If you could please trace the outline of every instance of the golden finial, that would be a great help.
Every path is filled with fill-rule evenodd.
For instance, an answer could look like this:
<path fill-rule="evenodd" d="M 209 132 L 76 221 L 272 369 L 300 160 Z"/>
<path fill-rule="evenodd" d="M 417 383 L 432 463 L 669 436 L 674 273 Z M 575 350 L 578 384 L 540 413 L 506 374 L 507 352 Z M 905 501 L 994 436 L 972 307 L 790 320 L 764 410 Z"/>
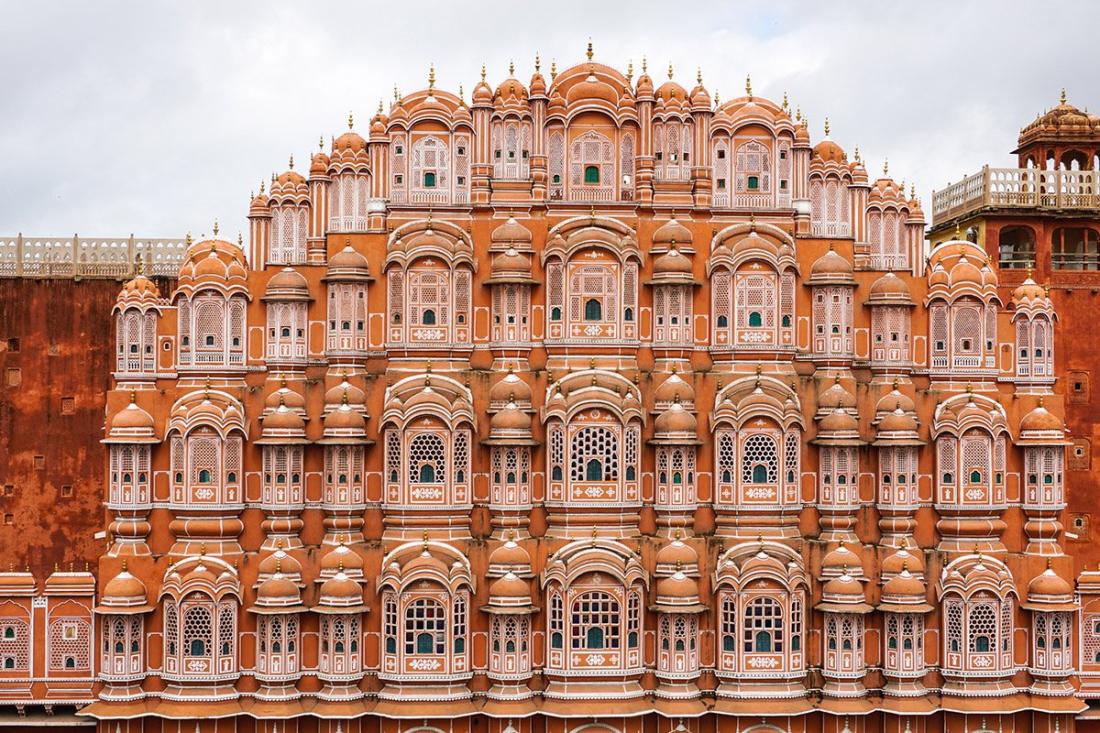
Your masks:
<path fill-rule="evenodd" d="M 323 135 L 320 135 L 322 136 L 319 136 L 319 151 L 323 153 L 324 147 Z"/>
<path fill-rule="evenodd" d="M 755 217 L 754 213 L 750 213 L 750 232 L 756 232 L 756 226 Z"/>
<path fill-rule="evenodd" d="M 185 244 L 189 247 L 192 243 L 192 235 L 190 231 L 188 231 L 185 238 Z M 262 194 L 262 189 L 261 192 Z"/>
<path fill-rule="evenodd" d="M 915 199 L 915 183 L 911 183 L 910 186 L 910 197 L 911 199 Z"/>
<path fill-rule="evenodd" d="M 1060 102 L 1061 104 L 1065 104 L 1067 99 L 1066 91 L 1064 87 L 1061 90 L 1060 98 Z"/>
<path fill-rule="evenodd" d="M 593 49 L 593 45 L 590 37 L 587 44 L 586 54 L 588 61 L 591 62 L 594 54 Z"/>
<path fill-rule="evenodd" d="M 955 240 L 958 241 L 961 235 L 960 226 L 960 222 L 956 221 L 954 236 Z"/>
<path fill-rule="evenodd" d="M 830 133 L 830 127 L 829 118 L 826 116 L 824 120 L 824 128 L 825 136 L 828 137 Z"/>
<path fill-rule="evenodd" d="M 597 527 L 593 526 L 591 533 L 591 544 L 594 546 L 596 543 L 598 536 L 598 531 Z"/>
<path fill-rule="evenodd" d="M 354 121 L 353 112 L 349 111 L 347 119 L 348 128 L 349 130 L 353 129 L 354 125 Z"/>
<path fill-rule="evenodd" d="M 855 146 L 854 155 L 854 159 L 856 163 L 861 163 L 861 160 L 859 146 Z"/>
<path fill-rule="evenodd" d="M 427 530 L 424 530 L 422 534 L 422 540 L 425 552 L 428 551 L 429 541 L 429 534 Z"/>
<path fill-rule="evenodd" d="M 205 542 L 201 543 L 200 544 L 199 552 L 200 556 L 205 556 L 206 552 L 206 546 Z"/>
<path fill-rule="evenodd" d="M 395 103 L 399 101 L 399 93 L 396 83 L 393 88 L 393 96 Z"/>
<path fill-rule="evenodd" d="M 633 76 L 633 64 L 632 60 L 628 61 L 627 74 L 628 81 L 631 81 Z"/>
<path fill-rule="evenodd" d="M 514 61 L 510 60 L 508 69 L 509 71 L 509 77 L 515 76 L 514 75 Z"/>
<path fill-rule="evenodd" d="M 213 225 L 213 233 L 215 237 L 217 236 L 219 231 L 219 226 L 218 221 L 219 220 L 215 219 Z"/>
<path fill-rule="evenodd" d="M 540 56 L 538 52 L 536 52 L 534 63 L 535 72 L 540 74 L 540 69 L 541 65 Z"/>
<path fill-rule="evenodd" d="M 434 63 L 431 63 L 430 66 L 428 78 L 428 87 L 429 91 L 433 91 L 436 79 L 435 76 Z"/>
<path fill-rule="evenodd" d="M 481 67 L 481 81 L 484 83 L 486 80 L 486 67 L 484 63 L 483 63 Z"/>
<path fill-rule="evenodd" d="M 241 232 L 242 231 L 238 231 L 237 243 L 239 247 L 243 248 L 243 236 Z"/>
<path fill-rule="evenodd" d="M 259 191 L 262 196 L 265 192 L 265 181 L 261 180 L 260 188 Z"/>
<path fill-rule="evenodd" d="M 556 68 L 556 60 L 552 60 L 551 67 L 551 81 L 554 81 L 557 73 Z"/>
<path fill-rule="evenodd" d="M 886 158 L 885 160 L 884 158 L 883 175 L 884 177 L 888 176 L 889 166 L 888 158 Z"/>
<path fill-rule="evenodd" d="M 716 109 L 720 104 L 720 97 L 718 89 L 716 87 L 714 97 L 714 103 Z"/>
<path fill-rule="evenodd" d="M 122 563 L 121 568 L 122 572 L 127 572 L 128 566 L 128 559 L 124 557 L 122 559 Z"/>
<path fill-rule="evenodd" d="M 380 98 L 378 102 L 377 113 L 380 116 L 383 112 L 383 100 Z"/>
<path fill-rule="evenodd" d="M 670 81 L 673 77 L 674 70 L 673 69 L 673 63 L 669 62 L 667 70 L 667 73 Z"/>
<path fill-rule="evenodd" d="M 796 121 L 801 123 L 802 119 L 802 115 L 801 110 L 799 105 L 796 110 Z"/>
<path fill-rule="evenodd" d="M 143 260 L 140 253 L 135 256 L 135 275 L 143 275 Z"/>
<path fill-rule="evenodd" d="M 753 96 L 752 89 L 751 79 L 751 75 L 747 75 L 746 78 L 745 88 L 747 97 L 751 100 Z"/>
<path fill-rule="evenodd" d="M 784 110 L 789 109 L 789 104 L 788 95 L 787 91 L 784 91 L 783 96 L 782 106 Z"/>
<path fill-rule="evenodd" d="M 697 67 L 697 77 L 696 75 L 697 84 L 702 85 L 702 80 L 701 67 Z"/>
<path fill-rule="evenodd" d="M 646 59 L 645 54 L 642 54 L 642 74 L 649 74 L 649 63 Z"/>
<path fill-rule="evenodd" d="M 289 157 L 289 160 L 288 165 L 290 170 L 293 170 L 294 166 L 294 157 L 292 153 Z"/>

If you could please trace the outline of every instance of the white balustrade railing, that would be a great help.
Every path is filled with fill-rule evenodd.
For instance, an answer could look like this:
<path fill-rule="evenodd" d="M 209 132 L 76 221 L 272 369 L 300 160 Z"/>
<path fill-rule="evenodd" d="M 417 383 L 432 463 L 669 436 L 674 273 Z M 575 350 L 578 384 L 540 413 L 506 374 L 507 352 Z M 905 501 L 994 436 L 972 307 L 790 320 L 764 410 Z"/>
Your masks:
<path fill-rule="evenodd" d="M 141 272 L 149 276 L 176 277 L 188 246 L 185 239 L 143 238 L 98 238 L 74 236 L 65 238 L 16 236 L 0 236 L 0 277 L 55 278 L 94 278 L 127 279 L 137 273 L 139 260 Z"/>
<path fill-rule="evenodd" d="M 981 171 L 932 194 L 932 210 L 934 223 L 960 216 L 985 207 L 1016 208 L 1096 209 L 1100 206 L 1100 172 L 1087 170 L 1046 170 L 1034 168 L 992 168 L 985 166 Z"/>

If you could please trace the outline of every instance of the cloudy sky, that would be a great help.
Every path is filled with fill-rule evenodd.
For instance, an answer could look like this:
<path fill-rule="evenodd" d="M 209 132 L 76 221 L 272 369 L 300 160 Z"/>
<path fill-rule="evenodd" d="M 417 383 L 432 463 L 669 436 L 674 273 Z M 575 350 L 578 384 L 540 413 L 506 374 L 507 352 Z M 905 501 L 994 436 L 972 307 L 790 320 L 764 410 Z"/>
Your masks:
<path fill-rule="evenodd" d="M 784 89 L 809 118 L 815 141 L 828 115 L 834 139 L 851 151 L 856 144 L 874 175 L 888 156 L 892 176 L 914 182 L 928 209 L 930 192 L 986 164 L 1009 165 L 1018 128 L 1055 103 L 1063 85 L 1072 103 L 1100 108 L 1100 2 L 892 2 L 734 2 L 557 0 L 553 2 L 250 2 L 194 0 L 187 2 L 23 2 L 0 0 L 6 36 L 0 50 L 0 234 L 126 236 L 179 236 L 207 232 L 216 217 L 229 237 L 246 228 L 247 194 L 294 156 L 304 162 L 321 135 L 339 134 L 350 109 L 364 125 L 382 97 L 390 101 L 395 83 L 405 93 L 425 86 L 429 63 L 435 62 L 439 87 L 470 91 L 484 62 L 492 83 L 504 78 L 513 59 L 520 79 L 530 78 L 535 53 L 563 68 L 581 60 L 590 35 L 598 61 L 624 68 L 648 56 L 650 74 L 660 82 L 670 61 L 681 84 L 692 85 L 698 65 L 709 89 L 727 99 L 742 92 L 746 73 L 752 76 L 754 93 L 781 100 Z"/>

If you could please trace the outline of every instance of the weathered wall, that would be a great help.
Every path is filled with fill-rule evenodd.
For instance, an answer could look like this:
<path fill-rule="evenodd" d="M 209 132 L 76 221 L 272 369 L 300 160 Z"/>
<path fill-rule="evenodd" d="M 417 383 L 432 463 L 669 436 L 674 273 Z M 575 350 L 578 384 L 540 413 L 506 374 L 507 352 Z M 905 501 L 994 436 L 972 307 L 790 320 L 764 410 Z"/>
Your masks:
<path fill-rule="evenodd" d="M 1 278 L 0 283 L 0 556 L 19 569 L 27 566 L 42 579 L 57 565 L 65 569 L 71 562 L 78 570 L 95 560 L 104 548 L 93 536 L 106 526 L 102 504 L 103 462 L 105 453 L 102 444 L 105 392 L 109 386 L 113 340 L 111 312 L 120 284 L 112 280 L 25 279 Z"/>

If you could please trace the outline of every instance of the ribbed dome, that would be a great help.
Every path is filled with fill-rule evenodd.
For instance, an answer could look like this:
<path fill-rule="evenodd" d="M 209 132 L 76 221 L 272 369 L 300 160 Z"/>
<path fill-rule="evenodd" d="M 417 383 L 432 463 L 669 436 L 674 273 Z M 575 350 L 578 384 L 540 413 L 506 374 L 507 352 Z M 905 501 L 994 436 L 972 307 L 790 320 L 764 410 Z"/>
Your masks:
<path fill-rule="evenodd" d="M 506 574 L 491 583 L 489 589 L 490 596 L 494 599 L 503 600 L 515 600 L 530 601 L 530 590 L 527 582 L 509 570 Z"/>
<path fill-rule="evenodd" d="M 276 573 L 259 584 L 257 591 L 256 605 L 266 607 L 292 606 L 301 604 L 301 596 L 299 587 L 288 577 L 280 573 Z"/>
<path fill-rule="evenodd" d="M 847 159 L 846 154 L 840 146 L 829 138 L 825 138 L 813 147 L 813 157 L 821 160 L 825 162 L 845 163 Z"/>
<path fill-rule="evenodd" d="M 699 592 L 697 580 L 687 576 L 682 570 L 677 570 L 673 575 L 659 579 L 656 585 L 656 593 L 658 602 L 673 605 L 680 603 L 684 604 L 697 603 L 699 599 Z"/>
<path fill-rule="evenodd" d="M 692 273 L 692 263 L 690 258 L 674 248 L 673 248 L 653 260 L 653 272 L 655 277 L 660 275 L 681 274 L 690 276 Z"/>
<path fill-rule="evenodd" d="M 654 233 L 652 239 L 653 244 L 671 245 L 692 243 L 692 236 L 690 230 L 678 221 L 673 213 L 671 218 L 657 229 Z"/>
<path fill-rule="evenodd" d="M 147 603 L 146 588 L 142 581 L 127 571 L 125 568 L 104 586 L 101 603 L 105 606 L 125 608 L 131 606 L 140 606 Z"/>
<path fill-rule="evenodd" d="M 510 537 L 505 543 L 494 549 L 489 558 L 490 568 L 501 567 L 511 568 L 520 572 L 530 572 L 531 558 L 527 551 Z"/>
<path fill-rule="evenodd" d="M 319 603 L 324 606 L 339 607 L 353 606 L 362 603 L 362 590 L 359 584 L 343 572 L 338 572 L 323 582 L 319 592 Z"/>
<path fill-rule="evenodd" d="M 912 303 L 910 289 L 903 279 L 898 277 L 892 272 L 888 272 L 874 281 L 869 290 L 869 300 L 872 304 L 877 303 L 891 304 Z"/>
<path fill-rule="evenodd" d="M 681 378 L 677 372 L 673 372 L 670 376 L 660 383 L 654 392 L 655 401 L 660 404 L 670 404 L 678 400 L 686 405 L 694 402 L 694 389 L 690 384 Z"/>
<path fill-rule="evenodd" d="M 531 231 L 522 225 L 513 217 L 509 217 L 504 223 L 496 227 L 492 232 L 490 236 L 490 241 L 494 244 L 503 244 L 512 246 L 519 245 L 529 245 L 532 241 L 533 237 Z M 517 249 L 526 249 L 522 246 Z"/>
<path fill-rule="evenodd" d="M 656 555 L 656 564 L 658 568 L 665 567 L 675 568 L 680 567 L 689 569 L 698 565 L 698 556 L 695 550 L 681 539 L 677 538 L 659 549 Z"/>
<path fill-rule="evenodd" d="M 925 584 L 920 578 L 910 573 L 907 567 L 903 569 L 883 584 L 882 595 L 884 600 L 924 599 L 926 594 Z"/>
<path fill-rule="evenodd" d="M 500 403 L 514 400 L 521 404 L 529 404 L 531 399 L 531 390 L 529 386 L 510 369 L 508 374 L 502 379 L 493 384 L 489 393 L 490 403 Z"/>
<path fill-rule="evenodd" d="M 654 428 L 656 436 L 684 434 L 694 436 L 697 428 L 697 420 L 691 412 L 685 409 L 679 401 L 675 401 L 672 405 L 659 415 L 654 422 Z"/>

